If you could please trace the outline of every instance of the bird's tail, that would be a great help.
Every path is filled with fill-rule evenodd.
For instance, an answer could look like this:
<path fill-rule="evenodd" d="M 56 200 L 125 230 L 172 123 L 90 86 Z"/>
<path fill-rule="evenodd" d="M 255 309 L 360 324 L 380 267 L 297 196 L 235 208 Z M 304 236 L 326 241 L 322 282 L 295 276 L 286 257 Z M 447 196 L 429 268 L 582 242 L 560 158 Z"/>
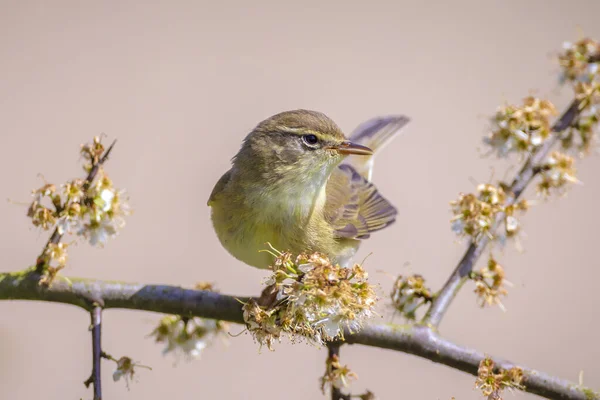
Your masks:
<path fill-rule="evenodd" d="M 350 141 L 371 148 L 375 154 L 388 144 L 401 130 L 410 120 L 408 117 L 401 115 L 393 115 L 391 116 L 375 117 L 361 124 L 354 130 L 350 136 Z M 360 174 L 368 180 L 371 180 L 374 159 L 375 155 L 368 157 L 350 157 L 344 161 L 344 164 L 350 164 Z"/>

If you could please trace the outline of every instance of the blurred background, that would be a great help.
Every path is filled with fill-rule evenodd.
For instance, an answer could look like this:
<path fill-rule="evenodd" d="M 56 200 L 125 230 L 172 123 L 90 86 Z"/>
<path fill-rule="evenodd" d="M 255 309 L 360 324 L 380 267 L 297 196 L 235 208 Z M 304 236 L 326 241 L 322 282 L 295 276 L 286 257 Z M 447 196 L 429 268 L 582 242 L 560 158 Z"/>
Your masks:
<path fill-rule="evenodd" d="M 378 114 L 403 113 L 413 118 L 405 133 L 378 156 L 374 179 L 379 188 L 400 210 L 397 223 L 364 243 L 358 258 L 373 252 L 366 264 L 373 280 L 381 285 L 384 305 L 393 280 L 379 269 L 394 275 L 420 272 L 435 290 L 441 286 L 464 252 L 465 244 L 457 242 L 449 227 L 449 202 L 478 183 L 513 175 L 518 162 L 483 157 L 482 139 L 489 126 L 487 118 L 504 102 L 518 103 L 530 93 L 548 98 L 562 111 L 573 95 L 569 87 L 559 88 L 556 56 L 565 41 L 575 41 L 585 35 L 600 39 L 599 1 L 413 2 L 304 1 L 300 2 L 184 1 L 0 1 L 0 149 L 1 197 L 28 203 L 30 190 L 44 184 L 38 173 L 57 184 L 82 175 L 78 155 L 79 145 L 102 133 L 119 141 L 106 168 L 117 186 L 127 188 L 135 211 L 119 238 L 100 250 L 83 244 L 73 247 L 66 275 L 191 286 L 198 281 L 211 281 L 226 294 L 257 295 L 265 272 L 243 265 L 227 254 L 213 233 L 206 201 L 215 182 L 226 171 L 244 136 L 261 120 L 284 109 L 309 108 L 329 114 L 347 133 L 361 122 Z M 510 246 L 498 256 L 514 286 L 504 302 L 508 311 L 478 308 L 471 284 L 463 289 L 441 326 L 441 334 L 460 343 L 576 382 L 582 369 L 585 384 L 600 389 L 597 286 L 597 239 L 600 159 L 593 154 L 578 165 L 583 186 L 573 187 L 566 197 L 539 204 L 524 217 L 523 255 Z M 318 381 L 323 372 L 326 351 L 303 344 L 278 344 L 274 352 L 259 348 L 247 334 L 206 349 L 200 359 L 189 363 L 161 355 L 162 347 L 146 337 L 162 316 L 145 312 L 110 310 L 104 314 L 104 350 L 115 356 L 127 355 L 154 370 L 141 370 L 130 388 L 111 380 L 114 363 L 103 363 L 105 399 L 221 398 L 226 399 L 322 399 Z M 0 386 L 4 399 L 76 399 L 93 397 L 83 384 L 91 369 L 89 316 L 81 310 L 67 305 L 0 301 Z M 479 399 L 473 376 L 403 353 L 357 346 L 343 347 L 342 358 L 361 377 L 353 386 L 355 393 L 368 387 L 382 399 Z M 48 237 L 29 225 L 25 206 L 0 202 L 2 270 L 20 270 L 33 263 Z M 510 398 L 527 399 L 534 396 L 518 393 Z M 231 333 L 239 333 L 243 327 L 232 326 Z M 534 189 L 525 197 L 536 198 Z"/>

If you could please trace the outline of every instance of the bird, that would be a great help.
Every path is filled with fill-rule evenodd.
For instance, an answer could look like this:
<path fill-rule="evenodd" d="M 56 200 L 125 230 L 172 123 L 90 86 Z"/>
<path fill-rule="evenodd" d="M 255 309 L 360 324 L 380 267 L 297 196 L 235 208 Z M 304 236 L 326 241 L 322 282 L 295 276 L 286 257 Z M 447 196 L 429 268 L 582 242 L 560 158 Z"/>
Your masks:
<path fill-rule="evenodd" d="M 238 152 L 232 159 L 231 168 L 219 179 L 211 193 L 207 204 L 211 209 L 211 220 L 220 243 L 232 256 L 253 267 L 265 269 L 273 265 L 273 256 L 265 251 L 267 245 L 275 249 L 296 254 L 317 252 L 325 255 L 334 263 L 347 267 L 364 239 L 370 238 L 371 233 L 385 228 L 396 220 L 397 210 L 377 189 L 371 181 L 374 155 L 392 140 L 410 120 L 405 115 L 393 115 L 373 118 L 359 125 L 348 138 L 334 121 L 321 112 L 300 109 L 281 112 L 262 121 L 245 137 Z"/>

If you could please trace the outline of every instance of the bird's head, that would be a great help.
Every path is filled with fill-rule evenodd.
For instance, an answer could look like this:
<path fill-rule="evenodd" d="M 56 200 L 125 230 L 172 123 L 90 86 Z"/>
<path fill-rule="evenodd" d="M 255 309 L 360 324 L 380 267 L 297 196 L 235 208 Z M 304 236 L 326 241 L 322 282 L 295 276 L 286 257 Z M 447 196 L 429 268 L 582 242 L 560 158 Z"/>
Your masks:
<path fill-rule="evenodd" d="M 277 114 L 259 123 L 256 127 L 245 139 L 241 149 L 234 159 L 234 164 L 238 168 L 259 173 L 264 183 L 272 183 L 288 181 L 300 181 L 310 179 L 317 176 L 325 176 L 348 155 L 370 155 L 374 152 L 367 147 L 349 142 L 339 127 L 329 118 L 320 112 L 305 110 L 294 110 Z"/>

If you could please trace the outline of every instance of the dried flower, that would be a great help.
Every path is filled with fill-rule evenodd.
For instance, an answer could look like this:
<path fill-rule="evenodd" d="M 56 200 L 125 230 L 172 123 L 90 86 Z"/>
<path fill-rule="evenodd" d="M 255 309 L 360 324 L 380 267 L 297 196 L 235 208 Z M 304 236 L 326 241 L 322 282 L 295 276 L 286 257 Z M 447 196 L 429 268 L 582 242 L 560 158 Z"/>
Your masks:
<path fill-rule="evenodd" d="M 495 364 L 493 360 L 489 358 L 485 358 L 480 362 L 478 370 L 478 375 L 475 383 L 475 387 L 481 390 L 483 395 L 488 397 L 488 399 L 502 399 L 501 394 L 502 390 L 507 389 L 524 389 L 523 383 L 523 372 L 521 368 L 516 367 L 506 370 L 495 368 Z"/>
<path fill-rule="evenodd" d="M 501 296 L 506 296 L 508 292 L 505 287 L 507 285 L 512 285 L 505 278 L 504 268 L 490 255 L 487 266 L 478 272 L 472 272 L 471 277 L 475 282 L 476 286 L 475 291 L 480 301 L 480 306 L 483 307 L 496 304 L 504 311 L 505 309 L 500 299 Z"/>
<path fill-rule="evenodd" d="M 54 227 L 57 219 L 55 212 L 44 206 L 38 203 L 33 202 L 30 207 L 27 214 L 32 220 L 33 226 L 40 227 L 44 230 L 48 230 Z"/>
<path fill-rule="evenodd" d="M 124 356 L 117 360 L 110 357 L 108 357 L 117 363 L 117 367 L 113 373 L 113 379 L 115 382 L 123 378 L 125 381 L 127 387 L 129 390 L 129 384 L 134 378 L 135 372 L 136 372 L 135 368 L 145 368 L 151 370 L 151 367 L 143 365 L 136 363 L 130 358 Z"/>
<path fill-rule="evenodd" d="M 68 244 L 60 242 L 62 243 L 49 243 L 45 250 L 45 255 L 48 257 L 50 265 L 56 267 L 63 267 L 66 265 L 68 256 L 67 251 Z"/>
<path fill-rule="evenodd" d="M 451 219 L 452 225 L 452 230 L 457 234 L 462 237 L 466 236 L 475 241 L 486 235 L 491 239 L 497 239 L 503 242 L 508 238 L 515 237 L 520 229 L 520 224 L 516 216 L 517 212 L 526 212 L 530 204 L 526 201 L 515 203 L 510 202 L 503 185 L 496 186 L 489 184 L 480 184 L 477 188 L 477 195 L 473 194 L 460 194 L 457 200 L 451 202 L 451 210 L 455 216 Z M 494 225 L 499 215 L 503 215 L 504 221 L 504 230 L 494 235 L 493 232 Z"/>
<path fill-rule="evenodd" d="M 267 283 L 268 285 L 260 299 L 247 301 L 243 308 L 247 328 L 253 335 L 256 341 L 272 350 L 272 343 L 285 333 L 291 340 L 306 338 L 315 343 L 319 344 L 336 339 L 343 339 L 344 329 L 354 332 L 359 330 L 364 320 L 374 315 L 374 306 L 377 299 L 373 288 L 367 281 L 367 274 L 358 263 L 351 268 L 345 268 L 332 264 L 327 257 L 320 253 L 302 254 L 294 259 L 290 253 L 282 253 L 272 249 L 275 260 L 271 268 L 273 273 Z"/>
<path fill-rule="evenodd" d="M 582 157 L 590 153 L 591 149 L 598 143 L 598 136 L 597 131 L 600 118 L 600 106 L 594 105 L 581 111 L 577 119 L 561 136 L 561 145 L 564 150 L 569 150 L 574 149 L 579 157 Z"/>
<path fill-rule="evenodd" d="M 522 106 L 508 105 L 499 108 L 495 116 L 492 120 L 492 131 L 489 137 L 484 138 L 484 142 L 493 148 L 499 157 L 506 157 L 510 152 L 525 153 L 529 153 L 539 146 L 549 137 L 551 132 L 550 117 L 556 115 L 556 110 L 554 106 L 551 102 L 533 97 L 525 98 Z"/>
<path fill-rule="evenodd" d="M 211 291 L 215 291 L 214 284 L 213 284 L 209 282 L 200 281 L 202 282 L 198 282 L 194 285 L 194 289 L 197 290 Z"/>
<path fill-rule="evenodd" d="M 429 288 L 425 286 L 425 280 L 421 275 L 415 274 L 405 277 L 399 275 L 395 282 L 390 295 L 393 307 L 409 320 L 415 320 L 416 316 L 416 310 L 421 306 L 431 301 L 432 299 L 432 294 Z"/>
<path fill-rule="evenodd" d="M 540 168 L 540 173 L 541 179 L 537 186 L 537 192 L 545 196 L 549 196 L 552 191 L 564 192 L 568 183 L 578 183 L 576 176 L 575 160 L 571 156 L 555 151 L 550 155 L 546 161 Z"/>
<path fill-rule="evenodd" d="M 68 182 L 63 185 L 63 193 L 68 202 L 73 203 L 80 203 L 83 198 L 84 198 L 85 194 L 83 189 L 84 181 L 81 179 L 75 179 Z"/>
<path fill-rule="evenodd" d="M 87 162 L 84 166 L 84 171 L 89 172 L 92 168 L 92 167 L 99 164 L 105 149 L 103 145 L 99 136 L 95 136 L 91 144 L 85 144 L 81 146 L 81 150 L 80 152 L 82 156 Z"/>
<path fill-rule="evenodd" d="M 563 46 L 565 52 L 559 55 L 559 63 L 562 68 L 561 81 L 578 82 L 590 82 L 599 78 L 598 64 L 600 53 L 600 44 L 592 39 L 585 38 L 575 43 L 566 42 Z"/>
<path fill-rule="evenodd" d="M 350 381 L 359 378 L 354 372 L 349 369 L 347 365 L 342 366 L 339 361 L 339 357 L 336 355 L 327 358 L 326 365 L 326 370 L 321 379 L 321 389 L 324 395 L 327 389 L 331 389 L 333 387 L 339 389 L 343 389 L 348 388 Z"/>
<path fill-rule="evenodd" d="M 575 149 L 580 157 L 589 153 L 591 146 L 597 142 L 597 129 L 600 116 L 600 77 L 600 43 L 588 38 L 585 38 L 575 43 L 564 43 L 564 53 L 559 55 L 559 62 L 562 68 L 561 81 L 570 82 L 574 89 L 576 98 L 579 102 L 579 115 L 574 123 L 561 136 L 562 147 L 566 150 Z"/>
<path fill-rule="evenodd" d="M 374 393 L 369 390 L 366 391 L 366 392 L 360 395 L 356 395 L 352 396 L 355 397 L 361 400 L 377 400 L 377 398 Z"/>

